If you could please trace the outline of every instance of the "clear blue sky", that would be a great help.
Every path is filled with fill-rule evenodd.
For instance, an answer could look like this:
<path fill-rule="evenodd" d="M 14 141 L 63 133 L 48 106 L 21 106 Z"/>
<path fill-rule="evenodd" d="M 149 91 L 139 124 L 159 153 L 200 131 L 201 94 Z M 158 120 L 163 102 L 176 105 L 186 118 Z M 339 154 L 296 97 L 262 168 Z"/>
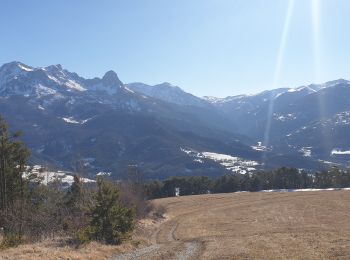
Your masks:
<path fill-rule="evenodd" d="M 289 0 L 115 0 L 59 0 L 54 1 L 32 0 L 0 0 L 0 64 L 15 60 L 34 66 L 43 66 L 58 64 L 85 77 L 102 76 L 107 70 L 114 69 L 124 83 L 137 81 L 152 84 L 167 81 L 197 95 L 211 95 L 220 97 L 243 93 L 253 93 L 274 87 L 295 86 L 341 78 L 350 78 L 350 0 L 296 0 L 290 18 L 290 25 L 286 34 L 285 47 L 281 55 L 280 72 L 274 85 L 273 85 L 280 46 L 289 4 Z M 312 2 L 319 7 L 318 18 L 312 19 Z"/>

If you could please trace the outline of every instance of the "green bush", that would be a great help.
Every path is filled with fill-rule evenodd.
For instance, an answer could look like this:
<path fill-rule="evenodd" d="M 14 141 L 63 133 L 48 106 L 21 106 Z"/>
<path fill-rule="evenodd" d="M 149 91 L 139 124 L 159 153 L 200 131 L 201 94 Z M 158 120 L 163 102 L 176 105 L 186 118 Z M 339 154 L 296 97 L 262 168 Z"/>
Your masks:
<path fill-rule="evenodd" d="M 91 238 L 92 234 L 91 229 L 90 227 L 86 227 L 86 228 L 81 229 L 77 232 L 77 236 L 78 244 L 86 244 L 90 242 L 91 242 Z"/>
<path fill-rule="evenodd" d="M 4 249 L 12 247 L 16 247 L 22 243 L 23 242 L 20 236 L 16 234 L 8 234 L 4 236 L 3 240 L 0 245 L 0 249 Z"/>

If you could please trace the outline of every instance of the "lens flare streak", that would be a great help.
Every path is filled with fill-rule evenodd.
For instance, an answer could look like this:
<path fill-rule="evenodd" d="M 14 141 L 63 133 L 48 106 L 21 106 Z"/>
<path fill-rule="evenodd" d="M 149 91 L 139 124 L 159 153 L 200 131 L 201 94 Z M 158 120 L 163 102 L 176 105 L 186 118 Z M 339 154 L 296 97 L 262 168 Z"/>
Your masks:
<path fill-rule="evenodd" d="M 281 75 L 281 71 L 285 50 L 288 36 L 290 25 L 291 20 L 293 13 L 295 2 L 295 0 L 289 0 L 286 17 L 284 23 L 283 30 L 280 43 L 278 52 L 276 65 L 273 78 L 272 89 L 276 89 L 279 80 Z M 267 120 L 264 135 L 264 145 L 267 146 L 269 145 L 270 134 L 272 117 L 273 116 L 274 100 L 274 92 L 272 91 L 270 97 L 267 116 Z"/>
<path fill-rule="evenodd" d="M 321 32 L 320 28 L 321 24 L 320 17 L 321 17 L 320 12 L 321 14 L 320 5 L 320 0 L 311 0 L 311 13 L 312 23 L 313 41 L 314 77 L 314 81 L 319 83 L 322 79 L 321 76 L 323 72 L 322 46 Z M 330 141 L 331 135 L 328 129 L 323 127 L 322 132 L 323 138 L 321 144 L 326 151 L 326 155 L 330 154 L 332 149 L 331 144 L 331 139 Z M 326 97 L 320 93 L 318 95 L 318 99 L 319 119 L 323 120 L 327 117 L 327 112 L 326 103 L 324 99 Z"/>

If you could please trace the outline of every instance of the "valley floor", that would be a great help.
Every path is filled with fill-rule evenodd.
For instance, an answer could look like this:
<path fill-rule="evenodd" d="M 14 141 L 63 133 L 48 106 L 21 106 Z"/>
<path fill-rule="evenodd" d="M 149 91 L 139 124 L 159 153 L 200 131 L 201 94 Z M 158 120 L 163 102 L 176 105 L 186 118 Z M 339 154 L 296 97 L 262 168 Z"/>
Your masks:
<path fill-rule="evenodd" d="M 149 246 L 142 247 L 129 253 L 116 255 L 111 259 L 350 259 L 350 191 L 319 191 L 315 192 L 289 193 L 238 193 L 192 196 L 162 199 L 153 201 L 155 204 L 164 206 L 167 210 L 167 219 L 157 227 L 149 230 L 151 232 L 144 238 L 149 240 Z"/>

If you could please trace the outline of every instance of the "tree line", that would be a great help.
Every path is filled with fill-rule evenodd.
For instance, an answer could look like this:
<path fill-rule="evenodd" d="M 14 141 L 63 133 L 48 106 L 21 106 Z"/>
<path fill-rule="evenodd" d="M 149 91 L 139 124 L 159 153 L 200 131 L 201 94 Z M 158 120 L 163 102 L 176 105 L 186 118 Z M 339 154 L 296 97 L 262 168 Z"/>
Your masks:
<path fill-rule="evenodd" d="M 332 167 L 327 170 L 312 172 L 304 171 L 293 168 L 282 167 L 271 171 L 262 171 L 251 173 L 247 173 L 243 175 L 225 175 L 212 179 L 203 176 L 187 177 L 174 177 L 161 181 L 154 181 L 144 185 L 146 193 L 149 199 L 168 197 L 175 196 L 175 188 L 180 188 L 180 195 L 193 195 L 211 193 L 225 193 L 241 191 L 249 191 L 253 192 L 262 190 L 279 189 L 294 189 L 317 188 L 337 188 L 350 187 L 350 170 L 343 170 L 336 167 Z"/>

